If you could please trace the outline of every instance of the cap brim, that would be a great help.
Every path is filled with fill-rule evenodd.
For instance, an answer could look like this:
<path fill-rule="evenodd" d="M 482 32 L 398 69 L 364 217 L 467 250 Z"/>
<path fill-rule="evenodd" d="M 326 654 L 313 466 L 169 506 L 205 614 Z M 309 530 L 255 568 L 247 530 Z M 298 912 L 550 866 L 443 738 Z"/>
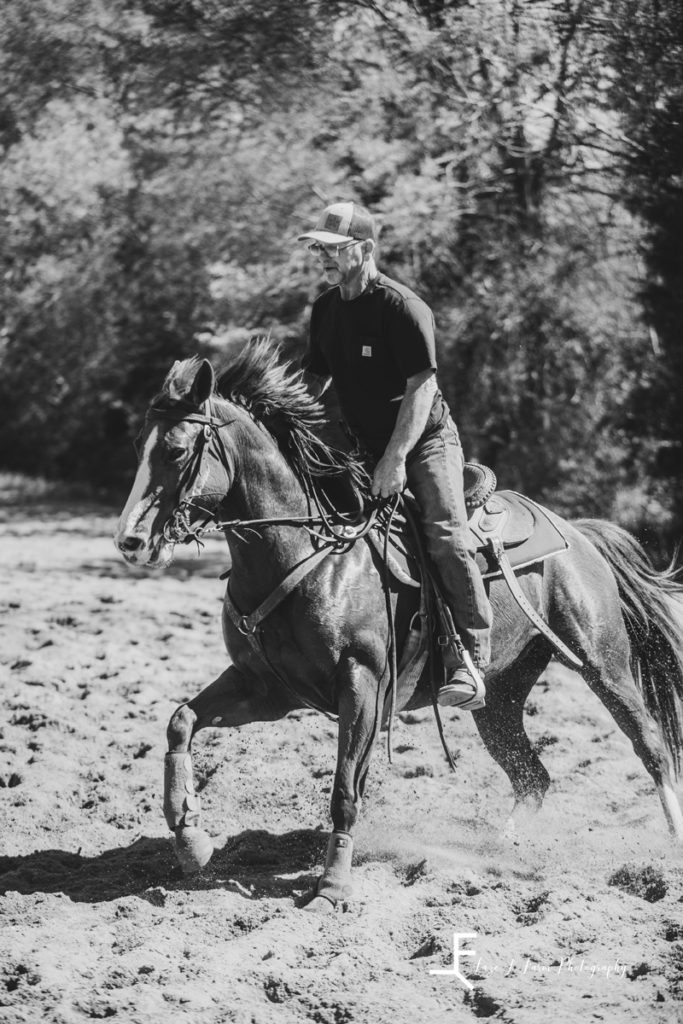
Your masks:
<path fill-rule="evenodd" d="M 340 244 L 346 242 L 357 241 L 352 236 L 342 235 L 324 231 L 312 231 L 298 236 L 298 241 L 305 241 L 309 240 L 331 245 L 336 244 Z"/>

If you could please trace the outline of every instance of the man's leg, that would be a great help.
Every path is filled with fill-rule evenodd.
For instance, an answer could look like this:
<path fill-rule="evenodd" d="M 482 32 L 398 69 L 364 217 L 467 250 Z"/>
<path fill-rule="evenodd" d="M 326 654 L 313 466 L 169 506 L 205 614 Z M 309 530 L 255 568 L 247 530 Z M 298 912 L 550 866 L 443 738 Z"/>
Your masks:
<path fill-rule="evenodd" d="M 418 503 L 428 552 L 435 566 L 458 633 L 478 672 L 482 675 L 490 659 L 491 610 L 482 579 L 474 558 L 474 548 L 467 522 L 463 485 L 463 454 L 455 427 L 450 420 L 443 429 L 417 446 L 408 460 L 407 469 L 408 485 Z M 449 677 L 450 687 L 440 694 L 440 703 L 459 703 L 458 690 L 468 691 L 468 672 L 450 658 L 457 671 Z"/>

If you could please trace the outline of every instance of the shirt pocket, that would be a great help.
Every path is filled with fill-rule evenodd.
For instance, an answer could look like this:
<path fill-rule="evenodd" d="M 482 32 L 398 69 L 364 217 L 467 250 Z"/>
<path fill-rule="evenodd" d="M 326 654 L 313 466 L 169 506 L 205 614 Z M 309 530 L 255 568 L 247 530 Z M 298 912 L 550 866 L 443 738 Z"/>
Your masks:
<path fill-rule="evenodd" d="M 376 401 L 392 402 L 401 401 L 405 388 L 405 381 L 384 339 L 374 335 L 358 335 L 354 341 L 352 356 L 352 370 L 358 389 L 370 393 Z"/>
<path fill-rule="evenodd" d="M 350 355 L 350 368 L 360 386 L 367 383 L 368 385 L 376 382 L 385 376 L 385 361 L 382 357 L 381 344 L 381 339 L 372 335 L 358 335 L 352 343 Z"/>

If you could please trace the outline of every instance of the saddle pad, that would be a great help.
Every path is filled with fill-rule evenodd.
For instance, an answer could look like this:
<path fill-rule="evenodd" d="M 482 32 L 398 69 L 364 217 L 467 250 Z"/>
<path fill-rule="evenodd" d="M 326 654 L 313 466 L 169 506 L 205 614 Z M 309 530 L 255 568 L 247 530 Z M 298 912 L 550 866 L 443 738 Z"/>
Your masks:
<path fill-rule="evenodd" d="M 542 507 L 528 498 L 513 491 L 498 491 L 472 516 L 476 528 L 472 531 L 477 551 L 476 559 L 483 577 L 491 578 L 502 574 L 493 555 L 486 548 L 487 536 L 498 536 L 501 530 L 505 552 L 513 569 L 520 568 L 539 562 L 552 555 L 565 551 L 570 545 Z M 420 577 L 418 563 L 413 553 L 414 541 L 408 534 L 405 522 L 401 517 L 400 529 L 393 529 L 390 537 L 388 567 L 399 582 L 410 585 L 419 584 Z M 379 529 L 374 528 L 368 538 L 381 559 L 384 553 L 384 538 Z M 482 522 L 491 528 L 482 529 Z"/>

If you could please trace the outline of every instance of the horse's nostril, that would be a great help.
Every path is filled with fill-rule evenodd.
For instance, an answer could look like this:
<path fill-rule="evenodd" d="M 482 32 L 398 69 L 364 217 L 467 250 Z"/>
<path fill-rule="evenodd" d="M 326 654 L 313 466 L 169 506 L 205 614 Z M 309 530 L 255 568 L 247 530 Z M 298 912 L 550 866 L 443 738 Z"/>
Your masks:
<path fill-rule="evenodd" d="M 138 536 L 132 535 L 128 535 L 119 541 L 118 544 L 119 549 L 124 552 L 133 552 L 143 547 L 144 547 L 144 540 Z"/>

